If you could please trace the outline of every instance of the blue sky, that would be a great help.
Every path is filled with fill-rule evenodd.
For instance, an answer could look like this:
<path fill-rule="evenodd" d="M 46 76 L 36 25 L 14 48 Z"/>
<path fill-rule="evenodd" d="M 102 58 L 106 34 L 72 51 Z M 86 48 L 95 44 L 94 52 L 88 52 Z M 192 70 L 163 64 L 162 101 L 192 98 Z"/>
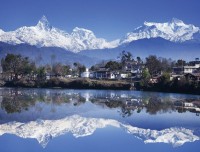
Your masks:
<path fill-rule="evenodd" d="M 96 36 L 105 38 L 109 40 L 112 40 L 123 37 L 126 33 L 132 31 L 136 27 L 140 26 L 144 21 L 148 21 L 163 22 L 170 21 L 174 17 L 182 20 L 186 23 L 191 23 L 197 26 L 200 26 L 200 0 L 0 0 L 0 29 L 7 31 L 14 30 L 19 27 L 26 25 L 27 26 L 35 25 L 42 16 L 45 15 L 53 26 L 57 27 L 70 33 L 74 27 L 81 27 L 93 30 Z"/>

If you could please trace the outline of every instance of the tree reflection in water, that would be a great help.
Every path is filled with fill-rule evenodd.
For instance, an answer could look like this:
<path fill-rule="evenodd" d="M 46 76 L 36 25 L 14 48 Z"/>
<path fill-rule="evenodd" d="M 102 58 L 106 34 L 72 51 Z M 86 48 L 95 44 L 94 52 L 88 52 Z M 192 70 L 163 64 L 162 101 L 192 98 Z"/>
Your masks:
<path fill-rule="evenodd" d="M 200 101 L 197 97 L 197 99 L 170 98 L 169 96 L 165 97 L 156 96 L 150 95 L 145 95 L 137 96 L 133 94 L 127 93 L 122 94 L 117 92 L 99 91 L 93 91 L 89 92 L 68 90 L 38 89 L 0 89 L 0 97 L 1 95 L 0 101 L 1 109 L 5 111 L 9 114 L 10 113 L 19 113 L 27 110 L 31 107 L 35 106 L 38 102 L 52 105 L 52 112 L 54 111 L 53 105 L 62 105 L 63 103 L 67 103 L 74 106 L 79 106 L 87 102 L 97 105 L 101 107 L 104 107 L 112 109 L 117 109 L 122 117 L 128 117 L 132 115 L 134 111 L 139 114 L 142 111 L 151 114 L 163 113 L 176 111 L 181 112 L 185 112 L 187 111 L 195 113 L 198 116 L 200 112 Z"/>

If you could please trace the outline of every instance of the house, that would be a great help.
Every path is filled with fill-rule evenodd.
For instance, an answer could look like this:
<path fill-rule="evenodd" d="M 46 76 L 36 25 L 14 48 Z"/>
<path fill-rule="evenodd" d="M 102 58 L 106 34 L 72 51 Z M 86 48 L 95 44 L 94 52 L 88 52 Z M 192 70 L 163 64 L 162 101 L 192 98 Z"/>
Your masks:
<path fill-rule="evenodd" d="M 197 59 L 194 61 L 188 62 L 190 63 L 186 66 L 184 66 L 184 74 L 190 73 L 194 73 L 199 71 L 200 69 L 200 63 L 199 58 L 195 58 Z"/>
<path fill-rule="evenodd" d="M 134 61 L 127 61 L 124 65 L 122 69 L 124 71 L 128 72 L 129 70 L 129 73 L 132 69 L 132 66 L 137 63 Z"/>
<path fill-rule="evenodd" d="M 126 79 L 128 76 L 129 75 L 131 79 L 135 79 L 139 80 L 142 76 L 142 72 L 145 67 L 146 66 L 142 63 L 135 61 L 128 61 L 130 62 L 126 62 L 123 68 L 123 71 L 131 74 L 125 75 L 127 76 Z"/>
<path fill-rule="evenodd" d="M 200 81 L 200 73 L 187 73 L 186 75 L 185 73 L 185 78 L 188 80 L 196 81 Z"/>
<path fill-rule="evenodd" d="M 161 75 L 155 75 L 157 76 L 153 76 L 149 81 L 149 83 L 155 84 L 158 83 L 161 77 Z"/>
<path fill-rule="evenodd" d="M 194 107 L 194 104 L 189 102 L 184 102 L 184 107 Z"/>
<path fill-rule="evenodd" d="M 55 74 L 51 72 L 47 72 L 46 75 L 46 80 L 50 80 L 51 78 L 57 76 Z"/>
<path fill-rule="evenodd" d="M 105 70 L 101 70 L 97 71 L 94 71 L 92 74 L 92 78 L 99 79 L 105 79 L 109 76 L 107 76 L 109 71 Z"/>
<path fill-rule="evenodd" d="M 81 72 L 81 77 L 84 78 L 89 78 L 90 77 L 90 73 L 88 68 L 86 68 L 86 71 L 82 73 Z"/>
<path fill-rule="evenodd" d="M 125 73 L 120 73 L 120 79 L 124 79 L 128 78 L 128 73 L 123 72 Z"/>
<path fill-rule="evenodd" d="M 72 78 L 72 75 L 70 74 L 63 76 L 66 78 Z"/>
<path fill-rule="evenodd" d="M 191 65 L 185 66 L 184 67 L 184 74 L 190 73 L 194 73 L 197 72 L 200 67 L 200 64 L 196 64 L 193 66 L 189 66 Z"/>
<path fill-rule="evenodd" d="M 119 78 L 119 73 L 118 72 L 110 71 L 107 69 L 106 70 L 102 69 L 103 70 L 99 69 L 101 70 L 90 72 L 89 77 L 89 78 L 98 79 L 115 79 Z"/>
<path fill-rule="evenodd" d="M 177 75 L 171 74 L 170 79 L 170 81 L 175 80 L 179 80 L 177 81 L 181 80 L 182 77 L 183 79 L 184 75 Z"/>
<path fill-rule="evenodd" d="M 172 75 L 182 75 L 184 71 L 184 68 L 182 67 L 173 67 L 172 70 Z"/>

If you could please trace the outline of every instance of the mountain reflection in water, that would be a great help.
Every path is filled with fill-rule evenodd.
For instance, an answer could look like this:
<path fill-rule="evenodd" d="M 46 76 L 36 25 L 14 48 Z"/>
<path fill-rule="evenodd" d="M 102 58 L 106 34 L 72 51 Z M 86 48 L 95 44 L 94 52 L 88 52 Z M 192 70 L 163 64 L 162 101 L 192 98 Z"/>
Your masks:
<path fill-rule="evenodd" d="M 107 126 L 111 126 L 124 129 L 128 133 L 132 134 L 137 137 L 141 139 L 146 143 L 158 143 L 160 142 L 172 144 L 174 146 L 180 146 L 187 142 L 193 142 L 200 139 L 198 136 L 194 135 L 192 130 L 187 129 L 183 128 L 173 128 L 165 129 L 160 131 L 140 128 L 129 125 L 123 124 L 115 120 L 109 119 L 85 118 L 77 115 L 72 116 L 68 117 L 58 120 L 48 120 L 32 121 L 28 123 L 20 123 L 14 122 L 0 125 L 0 135 L 7 133 L 16 135 L 23 138 L 33 138 L 37 139 L 40 144 L 45 148 L 50 139 L 70 132 L 76 137 L 82 137 L 92 135 L 96 129 L 100 128 L 104 128 Z"/>
<path fill-rule="evenodd" d="M 92 135 L 96 129 L 112 126 L 123 130 L 127 133 L 131 134 L 147 143 L 168 143 L 174 146 L 180 146 L 187 142 L 193 142 L 199 139 L 200 125 L 198 120 L 190 118 L 199 118 L 200 108 L 200 96 L 173 94 L 153 93 L 145 92 L 129 91 L 79 90 L 46 89 L 19 89 L 5 88 L 0 90 L 0 135 L 11 134 L 24 138 L 32 138 L 37 139 L 40 144 L 45 148 L 50 139 L 51 139 L 70 132 L 76 137 L 82 137 Z M 137 126 L 137 122 L 142 122 L 143 126 Z M 182 118 L 178 123 L 175 118 L 175 117 Z M 152 117 L 153 117 L 148 124 L 147 118 Z M 150 124 L 156 124 L 150 128 Z M 151 120 L 158 117 L 156 121 Z M 167 125 L 162 127 L 162 124 L 169 124 Z M 180 115 L 184 115 L 186 117 L 181 117 Z M 170 118 L 172 122 L 168 123 Z M 161 128 L 157 128 L 157 126 L 161 126 Z M 174 123 L 172 119 L 174 116 Z"/>

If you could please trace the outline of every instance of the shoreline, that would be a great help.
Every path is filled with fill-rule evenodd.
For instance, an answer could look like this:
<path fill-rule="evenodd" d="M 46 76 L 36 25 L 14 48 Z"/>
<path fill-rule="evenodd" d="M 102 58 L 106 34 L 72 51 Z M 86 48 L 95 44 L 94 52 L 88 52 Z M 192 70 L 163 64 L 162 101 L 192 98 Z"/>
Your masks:
<path fill-rule="evenodd" d="M 131 90 L 149 92 L 168 93 L 182 94 L 193 95 L 200 95 L 200 92 L 185 92 L 180 89 L 181 90 L 173 90 L 173 91 L 168 88 L 166 88 L 166 90 L 156 88 L 154 85 L 154 87 L 144 88 L 146 87 L 141 88 L 136 86 L 134 89 L 129 82 L 116 80 L 101 80 L 82 78 L 66 78 L 68 79 L 62 78 L 53 78 L 49 80 L 38 81 L 28 80 L 11 81 L 7 82 L 0 81 L 0 87 L 3 88 L 31 88 L 58 89 L 77 89 L 102 90 Z"/>
<path fill-rule="evenodd" d="M 42 80 L 38 81 L 34 80 L 25 80 L 11 81 L 5 82 L 1 80 L 0 81 L 0 87 L 23 88 L 42 88 L 61 89 L 82 89 L 101 90 L 133 90 L 138 91 L 153 92 L 168 93 L 187 94 L 196 95 L 200 95 L 200 92 L 197 90 L 191 90 L 178 89 L 174 89 L 167 87 L 161 88 L 157 86 L 141 87 L 136 85 L 133 89 L 133 87 L 129 82 L 116 80 L 99 80 L 95 79 L 79 78 L 53 78 L 49 80 Z"/>
<path fill-rule="evenodd" d="M 127 82 L 123 81 L 104 80 L 98 80 L 82 78 L 71 79 L 59 78 L 53 78 L 49 80 L 33 81 L 35 80 L 22 80 L 5 82 L 4 84 L 1 83 L 0 87 L 10 87 L 33 88 L 52 88 L 57 89 L 55 88 L 66 89 L 87 89 L 106 90 L 131 90 L 131 84 Z"/>

